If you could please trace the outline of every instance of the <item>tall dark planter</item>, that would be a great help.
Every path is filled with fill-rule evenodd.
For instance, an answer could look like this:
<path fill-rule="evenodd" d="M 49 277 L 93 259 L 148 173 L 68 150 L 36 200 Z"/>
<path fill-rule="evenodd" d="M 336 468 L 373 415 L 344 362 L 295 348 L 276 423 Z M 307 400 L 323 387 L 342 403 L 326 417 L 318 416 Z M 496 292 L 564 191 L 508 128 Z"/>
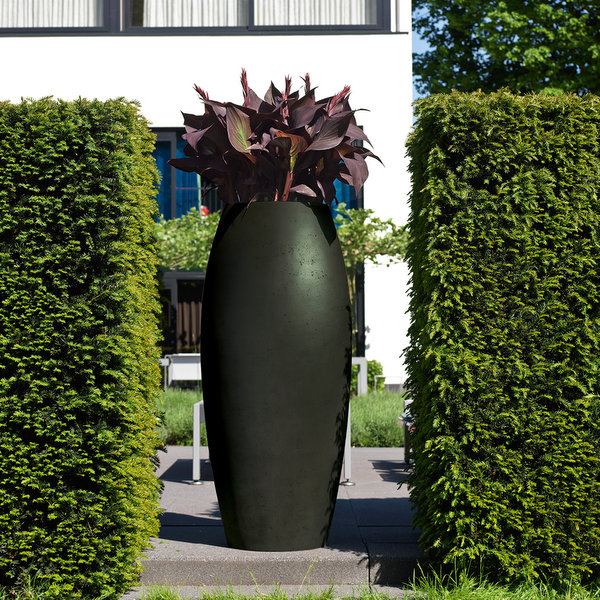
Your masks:
<path fill-rule="evenodd" d="M 228 544 L 240 549 L 270 551 L 300 550 L 321 547 L 326 541 L 336 500 L 346 430 L 351 362 L 351 316 L 346 276 L 340 246 L 328 206 L 291 202 L 258 202 L 247 205 L 230 205 L 224 210 L 209 260 L 203 299 L 201 346 L 203 385 L 209 449 L 218 499 Z"/>

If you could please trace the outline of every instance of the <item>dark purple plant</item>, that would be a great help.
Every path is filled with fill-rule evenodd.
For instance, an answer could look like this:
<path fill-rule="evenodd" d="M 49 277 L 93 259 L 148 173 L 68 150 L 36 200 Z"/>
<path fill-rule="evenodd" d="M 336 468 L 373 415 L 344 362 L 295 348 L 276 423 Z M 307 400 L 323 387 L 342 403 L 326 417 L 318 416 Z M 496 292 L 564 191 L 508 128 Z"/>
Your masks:
<path fill-rule="evenodd" d="M 284 91 L 279 91 L 272 82 L 263 100 L 248 85 L 246 71 L 242 70 L 243 105 L 212 101 L 204 90 L 195 86 L 205 105 L 205 113 L 199 116 L 184 113 L 185 136 L 185 158 L 170 159 L 169 163 L 179 169 L 189 172 L 196 172 L 217 186 L 219 196 L 224 203 L 249 202 L 257 200 L 286 201 L 296 198 L 307 201 L 331 203 L 335 197 L 334 183 L 336 179 L 354 186 L 357 194 L 369 175 L 365 158 L 369 156 L 379 159 L 368 149 L 353 144 L 356 140 L 369 141 L 358 125 L 348 101 L 350 90 L 349 85 L 333 97 L 317 101 L 307 73 L 304 79 L 304 93 L 301 97 L 299 91 L 291 92 L 291 79 L 286 76 Z"/>

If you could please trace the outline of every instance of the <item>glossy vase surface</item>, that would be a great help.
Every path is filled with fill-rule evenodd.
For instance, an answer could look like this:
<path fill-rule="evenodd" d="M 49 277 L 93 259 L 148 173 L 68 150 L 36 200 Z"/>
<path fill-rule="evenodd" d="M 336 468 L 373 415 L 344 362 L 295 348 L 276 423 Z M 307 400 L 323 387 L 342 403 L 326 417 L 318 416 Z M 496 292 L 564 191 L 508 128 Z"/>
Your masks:
<path fill-rule="evenodd" d="M 231 547 L 263 551 L 289 551 L 322 547 L 326 542 L 337 495 L 347 422 L 351 363 L 351 313 L 345 268 L 332 217 L 327 206 L 294 202 L 258 202 L 247 205 L 232 205 L 224 208 L 207 269 L 202 310 L 201 360 L 209 452 L 227 542 Z"/>

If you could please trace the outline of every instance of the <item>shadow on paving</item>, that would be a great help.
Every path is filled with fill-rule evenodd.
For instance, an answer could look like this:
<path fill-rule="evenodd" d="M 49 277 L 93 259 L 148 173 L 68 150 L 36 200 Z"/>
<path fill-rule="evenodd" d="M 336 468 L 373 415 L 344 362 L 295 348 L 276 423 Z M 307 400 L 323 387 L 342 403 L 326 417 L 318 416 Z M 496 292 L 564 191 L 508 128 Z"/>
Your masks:
<path fill-rule="evenodd" d="M 179 483 L 188 482 L 190 481 L 193 468 L 193 459 L 177 459 L 166 471 L 159 476 L 161 480 L 170 482 Z M 212 466 L 208 459 L 201 459 L 200 466 L 201 479 L 203 482 L 210 481 L 214 481 Z"/>
<path fill-rule="evenodd" d="M 409 465 L 403 460 L 371 460 L 374 469 L 383 481 L 395 483 L 404 483 L 408 478 L 408 473 Z"/>
<path fill-rule="evenodd" d="M 396 543 L 414 543 L 414 533 L 412 529 L 412 510 L 408 498 L 338 498 L 329 539 L 328 547 L 341 549 L 346 547 L 346 538 L 342 534 L 348 527 L 357 526 L 363 540 L 367 542 L 372 531 L 377 530 L 379 537 L 383 536 L 384 541 Z M 209 544 L 214 543 L 216 529 L 223 529 L 218 503 L 214 502 L 211 508 L 200 515 L 193 515 L 167 511 L 160 516 L 161 530 L 159 538 L 190 543 Z M 347 522 L 346 515 L 352 515 L 356 520 L 355 524 Z M 383 533 L 378 531 L 384 528 L 388 531 Z"/>
<path fill-rule="evenodd" d="M 409 467 L 404 460 L 371 460 L 374 469 L 382 480 L 386 482 L 397 483 L 402 483 L 407 480 Z M 193 463 L 192 459 L 178 459 L 160 476 L 160 480 L 172 482 L 189 482 L 193 467 Z M 209 459 L 201 459 L 201 481 L 214 481 L 212 466 Z"/>

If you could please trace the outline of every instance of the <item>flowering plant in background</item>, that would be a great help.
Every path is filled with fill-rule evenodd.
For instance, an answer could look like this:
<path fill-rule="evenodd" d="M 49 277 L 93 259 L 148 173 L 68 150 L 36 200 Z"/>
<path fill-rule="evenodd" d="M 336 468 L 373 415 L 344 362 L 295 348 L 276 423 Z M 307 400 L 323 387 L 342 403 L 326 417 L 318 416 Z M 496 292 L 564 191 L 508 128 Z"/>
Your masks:
<path fill-rule="evenodd" d="M 346 86 L 337 95 L 317 101 L 308 74 L 303 78 L 304 86 L 303 94 L 291 91 L 291 79 L 286 77 L 283 91 L 279 91 L 272 82 L 263 100 L 248 85 L 246 71 L 242 70 L 243 105 L 212 101 L 203 89 L 195 87 L 205 106 L 205 113 L 201 116 L 184 113 L 185 137 L 185 157 L 169 160 L 170 164 L 181 170 L 198 173 L 206 180 L 217 185 L 219 198 L 226 203 L 247 203 L 258 200 L 285 201 L 296 199 L 331 204 L 335 197 L 335 179 L 354 186 L 358 193 L 368 176 L 366 157 L 378 158 L 369 149 L 354 144 L 357 140 L 369 142 L 366 136 L 356 123 L 355 112 L 349 105 L 350 86 Z"/>

